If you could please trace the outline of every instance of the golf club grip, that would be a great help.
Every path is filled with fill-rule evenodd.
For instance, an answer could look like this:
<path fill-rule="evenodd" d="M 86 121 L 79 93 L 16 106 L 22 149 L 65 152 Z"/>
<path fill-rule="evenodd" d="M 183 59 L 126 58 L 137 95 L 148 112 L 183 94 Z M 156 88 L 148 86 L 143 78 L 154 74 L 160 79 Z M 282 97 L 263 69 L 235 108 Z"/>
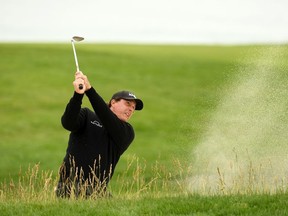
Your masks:
<path fill-rule="evenodd" d="M 83 85 L 81 84 L 79 84 L 79 89 L 82 90 L 83 89 Z"/>

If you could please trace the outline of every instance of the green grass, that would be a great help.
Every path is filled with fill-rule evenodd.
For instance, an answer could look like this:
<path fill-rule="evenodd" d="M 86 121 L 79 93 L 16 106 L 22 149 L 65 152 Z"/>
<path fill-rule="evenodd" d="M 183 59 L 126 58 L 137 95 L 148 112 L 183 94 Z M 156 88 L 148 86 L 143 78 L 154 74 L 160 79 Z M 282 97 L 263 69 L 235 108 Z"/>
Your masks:
<path fill-rule="evenodd" d="M 225 81 L 227 73 L 232 73 L 230 69 L 241 56 L 241 48 L 231 47 L 139 46 L 78 44 L 78 56 L 81 70 L 88 75 L 93 85 L 103 96 L 105 100 L 109 100 L 112 94 L 119 89 L 130 89 L 145 101 L 145 108 L 142 112 L 136 113 L 131 121 L 137 133 L 135 141 L 125 155 L 135 154 L 141 158 L 145 158 L 148 162 L 158 160 L 168 162 L 170 157 L 184 154 L 188 156 L 187 146 L 191 150 L 182 139 L 196 140 L 204 126 L 207 115 L 217 101 L 217 91 Z M 6 153 L 2 156 L 1 169 L 7 171 L 0 174 L 0 179 L 6 178 L 8 174 L 15 175 L 21 166 L 40 162 L 43 168 L 56 170 L 62 159 L 66 146 L 68 133 L 63 130 L 60 124 L 60 118 L 69 99 L 73 92 L 72 84 L 75 67 L 73 56 L 70 45 L 24 44 L 2 44 L 0 53 L 2 70 L 1 80 L 3 84 L 1 88 L 1 150 Z"/>
<path fill-rule="evenodd" d="M 287 215 L 287 195 L 262 195 L 260 196 L 220 196 L 203 197 L 199 196 L 185 196 L 153 198 L 121 199 L 90 201 L 74 201 L 60 200 L 48 202 L 37 202 L 29 203 L 25 202 L 17 203 L 8 203 L 0 206 L 1 215 L 38 215 L 42 216 L 47 215 L 96 215 L 125 215 L 129 216 L 140 215 L 252 215 L 268 215 Z M 16 205 L 18 209 L 14 209 Z"/>
<path fill-rule="evenodd" d="M 192 160 L 191 153 L 205 129 L 222 93 L 237 74 L 237 68 L 251 63 L 244 61 L 264 46 L 208 46 L 128 45 L 90 44 L 76 44 L 80 68 L 89 78 L 95 89 L 108 101 L 113 93 L 122 89 L 128 89 L 134 91 L 138 97 L 142 98 L 145 104 L 143 111 L 135 113 L 131 121 L 136 133 L 136 139 L 120 160 L 110 186 L 117 196 L 111 200 L 87 201 L 61 201 L 51 198 L 41 201 L 17 199 L 18 196 L 1 199 L 0 208 L 4 215 L 20 215 L 24 214 L 51 215 L 61 212 L 62 215 L 76 215 L 82 211 L 89 215 L 95 212 L 112 215 L 137 215 L 142 214 L 153 215 L 184 214 L 193 213 L 200 215 L 230 215 L 234 214 L 261 215 L 270 213 L 283 214 L 287 211 L 287 194 L 239 196 L 221 196 L 201 197 L 181 191 L 182 183 L 175 185 L 188 175 L 186 168 Z M 75 67 L 71 44 L 0 44 L 0 63 L 1 67 L 0 106 L 1 119 L 0 124 L 0 181 L 9 184 L 11 178 L 17 185 L 20 170 L 22 175 L 29 167 L 39 163 L 42 170 L 52 172 L 53 182 L 57 177 L 57 170 L 64 156 L 69 133 L 60 126 L 60 119 L 65 107 L 73 92 L 72 84 Z M 288 59 L 288 46 L 281 46 L 285 54 L 284 59 Z M 135 184 L 130 192 L 125 182 Z M 132 159 L 134 166 L 130 169 L 126 168 Z M 142 193 L 136 193 L 147 186 L 149 188 Z M 23 194 L 30 195 L 29 189 Z M 151 185 L 144 186 L 154 179 Z M 89 106 L 86 99 L 84 105 Z M 180 163 L 175 165 L 175 160 Z"/>

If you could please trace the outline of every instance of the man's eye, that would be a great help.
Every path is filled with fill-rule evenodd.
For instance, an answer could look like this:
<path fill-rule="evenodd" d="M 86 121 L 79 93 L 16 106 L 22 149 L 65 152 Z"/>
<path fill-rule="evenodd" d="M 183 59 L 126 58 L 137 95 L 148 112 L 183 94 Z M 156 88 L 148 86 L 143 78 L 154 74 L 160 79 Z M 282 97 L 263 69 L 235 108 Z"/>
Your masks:
<path fill-rule="evenodd" d="M 128 100 L 126 104 L 128 104 L 126 105 L 133 108 L 134 109 L 135 109 L 135 105 L 129 101 Z"/>

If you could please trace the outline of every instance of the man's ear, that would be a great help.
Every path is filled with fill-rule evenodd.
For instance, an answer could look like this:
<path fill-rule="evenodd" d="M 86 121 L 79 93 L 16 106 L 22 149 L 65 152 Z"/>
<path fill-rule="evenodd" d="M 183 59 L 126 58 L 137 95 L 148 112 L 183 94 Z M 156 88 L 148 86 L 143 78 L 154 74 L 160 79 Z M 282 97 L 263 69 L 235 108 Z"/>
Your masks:
<path fill-rule="evenodd" d="M 110 103 L 111 105 L 111 106 L 116 103 L 116 100 L 114 99 L 112 99 Z"/>

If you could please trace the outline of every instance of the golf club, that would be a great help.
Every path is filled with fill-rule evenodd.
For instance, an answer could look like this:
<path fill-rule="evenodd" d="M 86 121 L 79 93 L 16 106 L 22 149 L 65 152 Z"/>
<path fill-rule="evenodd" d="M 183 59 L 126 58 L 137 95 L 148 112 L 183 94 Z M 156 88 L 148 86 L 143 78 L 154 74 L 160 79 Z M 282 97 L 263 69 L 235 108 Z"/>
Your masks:
<path fill-rule="evenodd" d="M 80 71 L 78 61 L 75 47 L 74 42 L 74 41 L 79 42 L 84 40 L 84 38 L 79 36 L 73 36 L 71 40 L 73 50 L 74 54 L 75 61 L 76 65 L 76 68 L 77 72 Z M 79 86 L 80 91 L 82 88 L 83 90 L 83 86 L 81 83 Z"/>

